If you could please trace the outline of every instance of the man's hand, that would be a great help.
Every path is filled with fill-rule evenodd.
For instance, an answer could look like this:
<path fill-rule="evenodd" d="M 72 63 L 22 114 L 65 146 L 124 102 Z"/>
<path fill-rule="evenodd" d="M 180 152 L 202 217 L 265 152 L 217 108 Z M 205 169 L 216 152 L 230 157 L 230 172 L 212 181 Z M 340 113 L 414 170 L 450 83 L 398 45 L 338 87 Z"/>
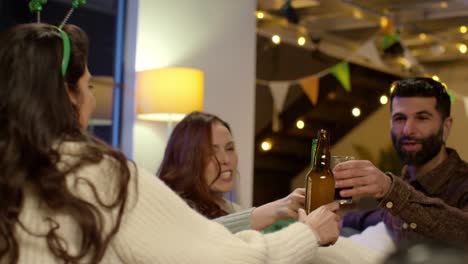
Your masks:
<path fill-rule="evenodd" d="M 352 160 L 337 164 L 333 170 L 336 182 L 336 188 L 347 188 L 339 193 L 344 197 L 349 197 L 363 195 L 370 195 L 376 198 L 383 198 L 388 192 L 391 185 L 391 178 L 374 166 L 374 164 L 367 160 Z M 353 189 L 346 189 L 351 188 Z"/>

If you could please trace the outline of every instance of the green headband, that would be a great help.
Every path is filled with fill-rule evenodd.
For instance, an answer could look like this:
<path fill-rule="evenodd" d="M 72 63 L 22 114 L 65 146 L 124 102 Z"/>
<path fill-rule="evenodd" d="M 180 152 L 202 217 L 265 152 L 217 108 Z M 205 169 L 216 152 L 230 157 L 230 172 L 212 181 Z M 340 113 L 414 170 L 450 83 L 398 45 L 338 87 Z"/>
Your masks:
<path fill-rule="evenodd" d="M 72 7 L 66 15 L 64 19 L 57 28 L 60 33 L 62 39 L 63 45 L 62 73 L 63 76 L 65 76 L 68 66 L 70 58 L 70 40 L 68 34 L 61 29 L 66 23 L 70 17 L 74 10 L 86 4 L 87 0 L 72 0 Z M 29 3 L 29 8 L 31 13 L 37 13 L 37 22 L 40 23 L 40 13 L 43 9 L 42 5 L 46 4 L 48 0 L 31 0 Z"/>
<path fill-rule="evenodd" d="M 68 34 L 63 30 L 59 28 L 56 28 L 59 30 L 61 37 L 63 45 L 63 49 L 62 68 L 62 75 L 65 76 L 69 64 L 70 56 L 70 40 Z"/>

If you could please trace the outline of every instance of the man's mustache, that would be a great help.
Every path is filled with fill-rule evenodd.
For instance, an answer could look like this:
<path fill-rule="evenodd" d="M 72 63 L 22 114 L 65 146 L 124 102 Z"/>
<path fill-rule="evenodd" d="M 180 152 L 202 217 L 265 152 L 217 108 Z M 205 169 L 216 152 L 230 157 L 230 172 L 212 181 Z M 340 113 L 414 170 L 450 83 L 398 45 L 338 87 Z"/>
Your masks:
<path fill-rule="evenodd" d="M 406 141 L 410 141 L 418 144 L 423 143 L 424 140 L 422 139 L 411 136 L 402 136 L 398 141 L 399 144 L 403 144 L 405 140 Z"/>

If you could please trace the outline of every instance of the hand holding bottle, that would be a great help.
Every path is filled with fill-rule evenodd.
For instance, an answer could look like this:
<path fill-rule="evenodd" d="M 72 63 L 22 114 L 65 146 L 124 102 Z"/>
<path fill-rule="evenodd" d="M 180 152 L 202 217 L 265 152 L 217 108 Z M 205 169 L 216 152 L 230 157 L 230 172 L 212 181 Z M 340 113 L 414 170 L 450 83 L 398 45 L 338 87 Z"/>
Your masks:
<path fill-rule="evenodd" d="M 261 230 L 276 222 L 280 220 L 294 219 L 298 219 L 298 209 L 304 207 L 305 201 L 305 188 L 297 188 L 291 193 L 285 197 L 263 205 L 256 208 L 252 211 L 251 222 L 252 228 L 256 230 Z"/>
<path fill-rule="evenodd" d="M 307 216 L 303 209 L 299 209 L 299 221 L 307 225 L 315 232 L 318 237 L 320 245 L 324 246 L 328 245 L 333 244 L 337 241 L 340 232 L 339 223 L 340 217 L 335 213 L 339 209 L 339 205 L 337 202 L 333 202 L 326 205 L 321 206 L 313 211 Z"/>
<path fill-rule="evenodd" d="M 305 201 L 305 188 L 297 188 L 287 196 L 281 199 L 277 200 L 273 202 L 275 204 L 276 220 L 294 219 L 298 219 L 298 209 L 304 207 Z"/>

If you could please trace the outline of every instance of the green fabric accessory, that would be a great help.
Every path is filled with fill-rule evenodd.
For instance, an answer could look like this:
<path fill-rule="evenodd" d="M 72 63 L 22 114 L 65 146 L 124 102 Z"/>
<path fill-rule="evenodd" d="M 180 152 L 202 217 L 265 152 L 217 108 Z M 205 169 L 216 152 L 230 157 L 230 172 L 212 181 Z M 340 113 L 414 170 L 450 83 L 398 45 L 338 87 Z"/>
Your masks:
<path fill-rule="evenodd" d="M 70 45 L 70 40 L 68 35 L 65 31 L 60 28 L 57 28 L 61 36 L 63 45 L 63 49 L 62 68 L 62 75 L 65 76 L 66 74 L 70 58 L 70 54 L 71 50 Z"/>
<path fill-rule="evenodd" d="M 282 229 L 293 223 L 297 222 L 297 220 L 293 219 L 289 219 L 287 220 L 282 220 L 278 221 L 264 229 L 262 232 L 266 234 L 267 233 L 271 233 Z"/>

